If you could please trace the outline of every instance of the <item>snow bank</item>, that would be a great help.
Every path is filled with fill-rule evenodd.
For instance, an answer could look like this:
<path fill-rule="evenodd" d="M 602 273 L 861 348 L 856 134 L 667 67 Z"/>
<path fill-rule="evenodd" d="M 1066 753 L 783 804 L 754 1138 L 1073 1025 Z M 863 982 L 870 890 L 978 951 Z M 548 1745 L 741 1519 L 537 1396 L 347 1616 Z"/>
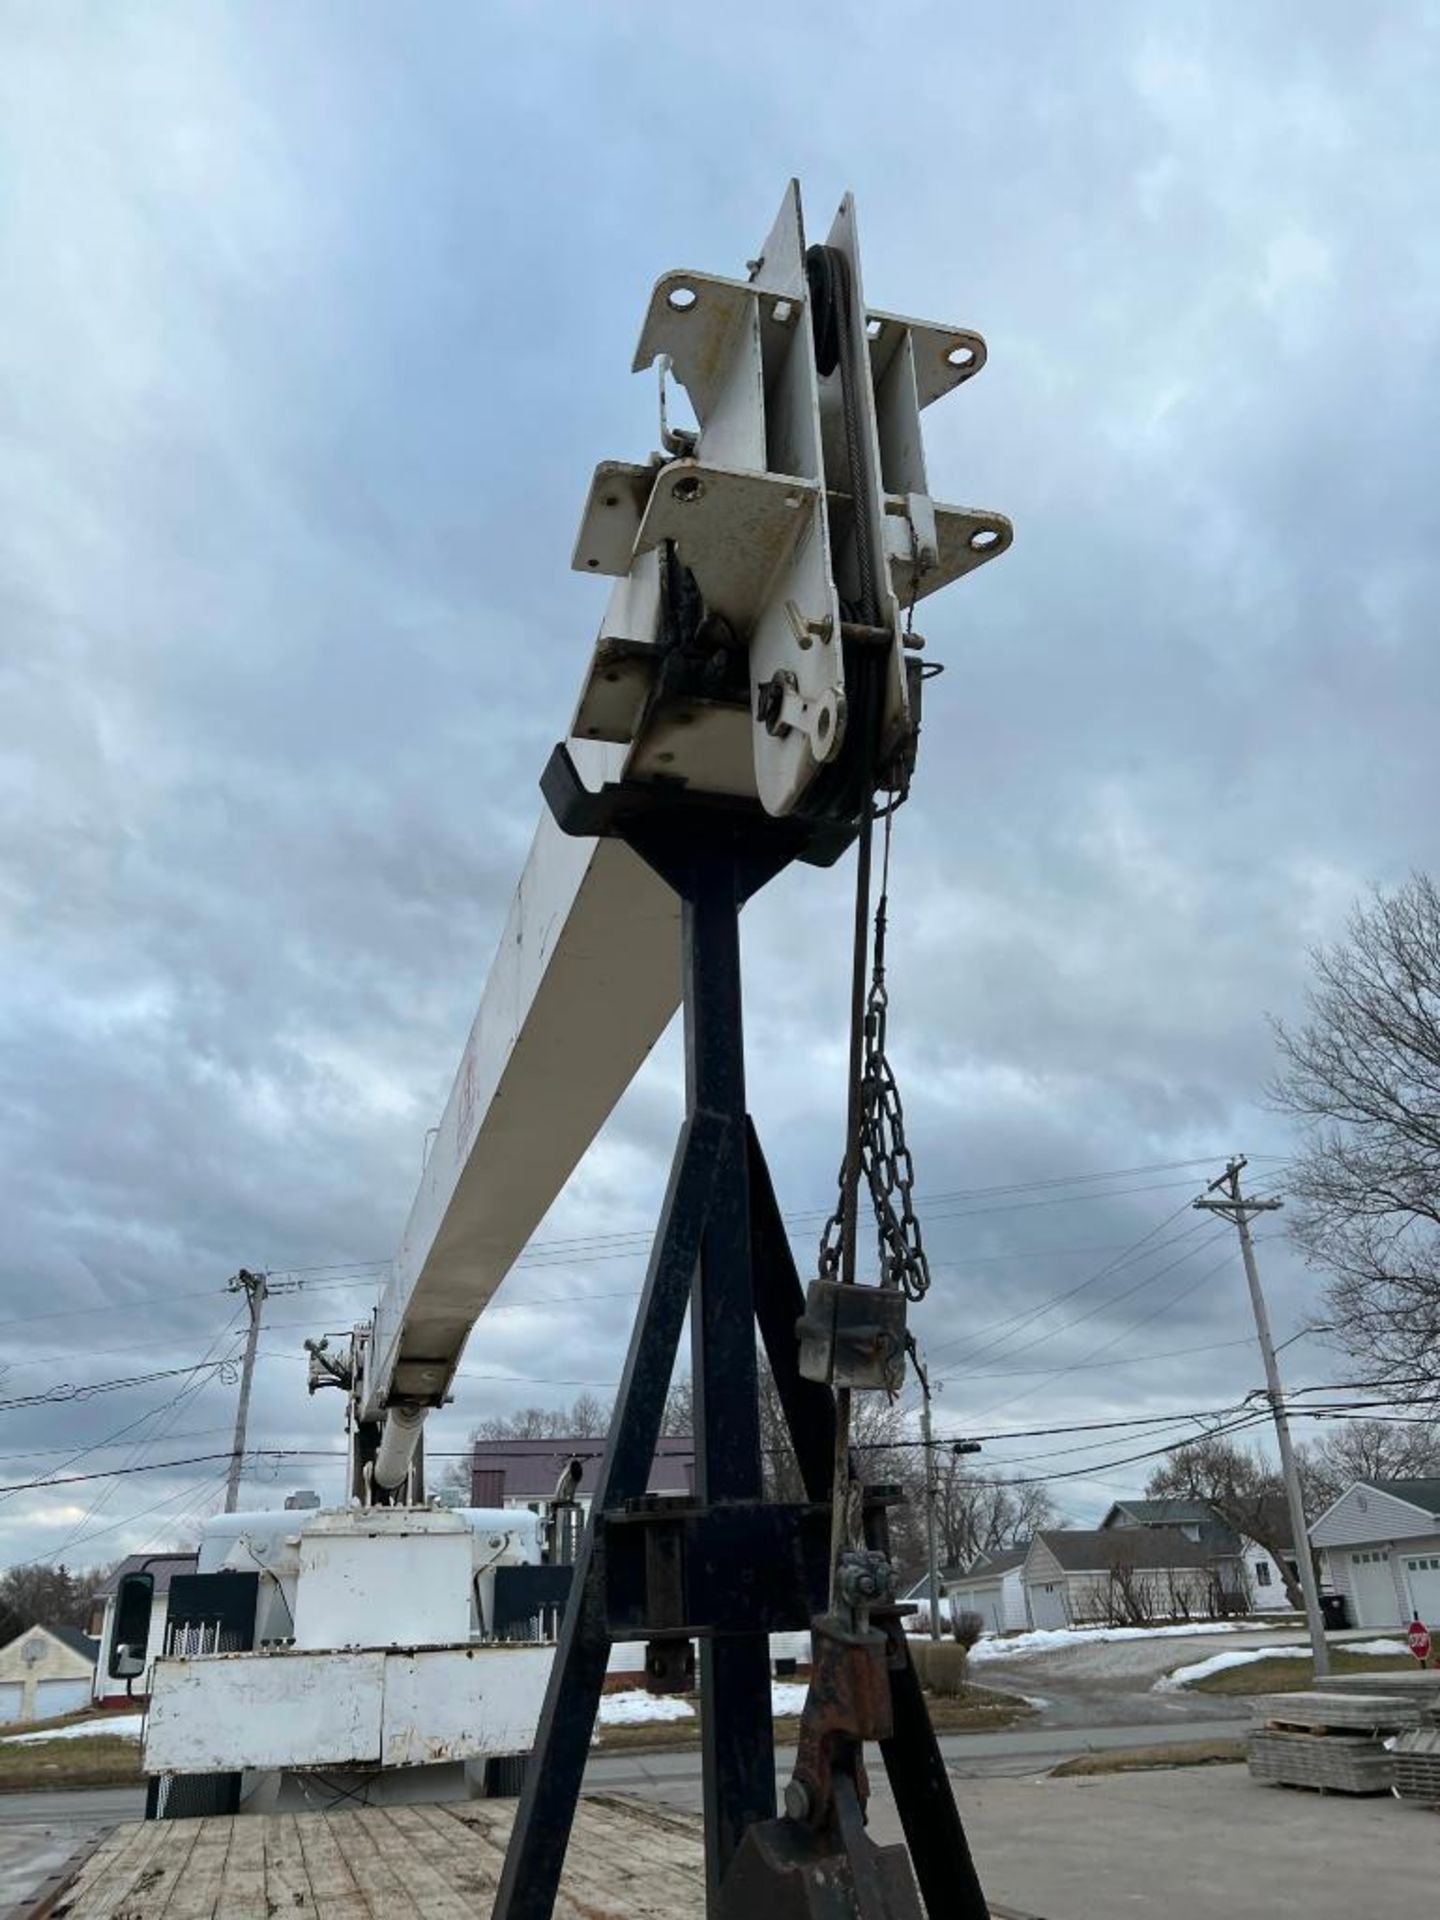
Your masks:
<path fill-rule="evenodd" d="M 1085 1627 L 1029 1630 L 1006 1638 L 984 1637 L 970 1651 L 971 1663 L 1012 1658 L 1022 1655 L 1058 1651 L 1081 1645 L 1178 1636 L 1207 1635 L 1237 1631 L 1233 1623 L 1197 1622 L 1155 1627 Z"/>
<path fill-rule="evenodd" d="M 1242 1666 L 1274 1656 L 1284 1656 L 1302 1653 L 1306 1650 L 1297 1646 L 1273 1646 L 1261 1648 L 1229 1650 L 1214 1655 L 1203 1661 L 1178 1668 L 1159 1678 L 1153 1683 L 1152 1690 L 1159 1692 L 1180 1691 L 1192 1683 L 1229 1669 Z"/>
<path fill-rule="evenodd" d="M 641 1724 L 678 1721 L 695 1718 L 695 1709 L 691 1703 L 679 1696 L 652 1696 L 641 1690 L 625 1690 L 602 1695 L 599 1711 L 599 1721 L 606 1725 Z M 804 1683 L 772 1682 L 772 1711 L 775 1717 L 798 1714 L 803 1707 L 807 1691 Z"/>
<path fill-rule="evenodd" d="M 2 1736 L 8 1745 L 99 1736 L 108 1736 L 139 1740 L 143 1724 L 143 1713 L 135 1713 L 110 1715 L 55 1728 L 20 1734 Z"/>
<path fill-rule="evenodd" d="M 1307 1657 L 1311 1651 L 1308 1645 L 1293 1644 L 1220 1652 L 1206 1660 L 1176 1669 L 1154 1682 L 1152 1690 L 1161 1692 L 1178 1691 L 1213 1674 L 1272 1657 Z M 1376 1640 L 1356 1643 L 1344 1643 L 1343 1651 L 1364 1656 L 1389 1657 L 1408 1650 L 1404 1641 Z"/>
<path fill-rule="evenodd" d="M 598 1720 L 605 1725 L 622 1725 L 676 1721 L 694 1718 L 695 1710 L 691 1704 L 678 1696 L 652 1696 L 642 1690 L 628 1690 L 601 1695 Z"/>

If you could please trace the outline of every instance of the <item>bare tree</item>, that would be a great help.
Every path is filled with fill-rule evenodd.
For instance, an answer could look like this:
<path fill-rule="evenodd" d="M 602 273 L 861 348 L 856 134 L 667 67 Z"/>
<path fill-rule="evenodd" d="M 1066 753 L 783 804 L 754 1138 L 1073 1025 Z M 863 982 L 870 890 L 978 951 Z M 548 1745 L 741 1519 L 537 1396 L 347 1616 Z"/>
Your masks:
<path fill-rule="evenodd" d="M 923 1453 L 903 1411 L 878 1393 L 856 1393 L 851 1404 L 851 1437 L 861 1479 L 868 1485 L 887 1483 L 901 1487 L 904 1503 L 890 1509 L 891 1554 L 902 1573 L 917 1569 L 924 1559 Z M 759 1357 L 761 1438 L 766 1498 L 788 1502 L 802 1502 L 806 1496 L 777 1390 L 763 1352 Z"/>
<path fill-rule="evenodd" d="M 470 1493 L 473 1446 L 476 1442 L 514 1439 L 599 1438 L 607 1434 L 612 1409 L 585 1390 L 570 1407 L 528 1406 L 508 1415 L 487 1417 L 473 1426 L 465 1453 L 447 1463 L 438 1483 L 441 1488 L 460 1492 L 467 1501 Z"/>
<path fill-rule="evenodd" d="M 1290 1232 L 1311 1262 L 1329 1273 L 1327 1311 L 1339 1342 L 1387 1383 L 1440 1383 L 1440 891 L 1427 876 L 1417 875 L 1390 896 L 1377 892 L 1351 915 L 1346 943 L 1313 951 L 1314 980 L 1303 1025 L 1275 1028 L 1282 1064 L 1269 1089 L 1274 1103 L 1303 1123 L 1304 1146 L 1288 1188 L 1297 1205 L 1289 1217 Z"/>
<path fill-rule="evenodd" d="M 1292 1557 L 1307 1543 L 1290 1541 L 1291 1527 L 1281 1476 L 1267 1460 L 1221 1438 L 1201 1439 L 1177 1451 L 1152 1474 L 1145 1490 L 1150 1497 L 1177 1497 L 1205 1502 L 1237 1533 L 1263 1547 L 1279 1567 L 1289 1603 L 1298 1610 L 1303 1609 L 1302 1589 L 1290 1569 Z"/>
<path fill-rule="evenodd" d="M 449 1462 L 439 1480 L 440 1487 L 459 1491 L 468 1498 L 471 1481 L 471 1456 L 475 1442 L 513 1439 L 606 1438 L 614 1412 L 612 1403 L 602 1401 L 588 1391 L 583 1391 L 569 1407 L 525 1407 L 510 1415 L 489 1417 L 477 1423 L 470 1433 L 470 1444 L 463 1455 Z M 687 1438 L 692 1432 L 693 1398 L 690 1378 L 683 1376 L 674 1381 L 666 1400 L 661 1432 L 669 1438 Z"/>
<path fill-rule="evenodd" d="M 1315 1516 L 1339 1498 L 1353 1482 L 1440 1476 L 1440 1422 L 1431 1420 L 1401 1421 L 1360 1419 L 1337 1422 L 1324 1431 L 1319 1440 L 1297 1450 L 1308 1511 Z"/>
<path fill-rule="evenodd" d="M 664 1436 L 680 1438 L 692 1436 L 694 1431 L 693 1385 L 690 1376 L 683 1376 L 672 1381 L 666 1401 L 661 1430 Z"/>
<path fill-rule="evenodd" d="M 942 1449 L 937 1454 L 937 1525 L 944 1564 L 965 1567 L 980 1553 L 994 1555 L 1021 1545 L 1037 1531 L 1054 1526 L 1057 1514 L 1053 1499 L 1044 1482 L 1008 1487 L 999 1477 L 967 1469 L 961 1459 Z"/>
<path fill-rule="evenodd" d="M 104 1567 L 71 1570 L 63 1565 L 32 1565 L 9 1568 L 0 1578 L 0 1646 L 7 1643 L 32 1625 L 71 1627 L 83 1631 L 88 1628 L 93 1597 L 107 1575 Z"/>

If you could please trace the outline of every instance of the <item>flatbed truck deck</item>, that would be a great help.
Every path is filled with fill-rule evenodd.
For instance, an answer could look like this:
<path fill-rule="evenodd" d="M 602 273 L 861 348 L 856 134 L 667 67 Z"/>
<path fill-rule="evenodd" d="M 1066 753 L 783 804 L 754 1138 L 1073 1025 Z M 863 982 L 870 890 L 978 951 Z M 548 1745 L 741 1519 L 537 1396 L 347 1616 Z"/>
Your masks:
<path fill-rule="evenodd" d="M 517 1802 L 497 1799 L 297 1813 L 127 1823 L 114 1829 L 28 1911 L 33 1920 L 280 1920 L 483 1920 L 489 1915 Z M 585 1796 L 573 1828 L 555 1920 L 702 1920 L 704 1912 L 703 1834 L 698 1816 L 618 1796 Z"/>

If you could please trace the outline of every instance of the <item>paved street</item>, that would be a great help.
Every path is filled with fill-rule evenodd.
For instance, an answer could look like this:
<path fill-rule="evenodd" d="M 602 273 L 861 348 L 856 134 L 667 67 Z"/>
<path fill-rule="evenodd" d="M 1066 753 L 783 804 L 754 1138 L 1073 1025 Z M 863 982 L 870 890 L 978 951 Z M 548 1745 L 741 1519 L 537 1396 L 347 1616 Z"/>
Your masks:
<path fill-rule="evenodd" d="M 1432 1920 L 1440 1881 L 1440 1816 L 1390 1798 L 1353 1799 L 1252 1784 L 1244 1766 L 1225 1766 L 1081 1779 L 977 1779 L 957 1786 L 982 1884 L 992 1902 L 1038 1920 L 1117 1920 L 1120 1915 L 1161 1916 L 1163 1920 Z M 882 1841 L 901 1837 L 893 1802 L 881 1791 L 872 1803 L 871 1831 Z"/>
<path fill-rule="evenodd" d="M 143 1789 L 104 1789 L 76 1793 L 0 1794 L 0 1914 L 26 1896 L 74 1854 L 76 1849 L 118 1822 L 142 1817 L 144 1809 Z"/>

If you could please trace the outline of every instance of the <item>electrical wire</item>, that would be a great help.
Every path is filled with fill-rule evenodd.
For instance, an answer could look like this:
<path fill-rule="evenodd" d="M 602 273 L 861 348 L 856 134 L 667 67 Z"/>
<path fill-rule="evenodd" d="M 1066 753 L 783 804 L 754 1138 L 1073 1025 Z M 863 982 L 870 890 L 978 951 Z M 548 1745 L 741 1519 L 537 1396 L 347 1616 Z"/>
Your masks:
<path fill-rule="evenodd" d="M 1102 1187 L 1103 1182 L 1211 1165 L 1220 1155 L 1207 1156 L 957 1190 L 926 1196 L 926 1211 L 938 1218 L 964 1218 L 970 1214 L 1026 1210 L 1029 1205 L 1045 1206 L 1188 1186 L 1190 1182 L 1169 1182 L 1115 1190 Z M 654 1235 L 650 1228 L 529 1243 L 514 1268 L 566 1264 L 581 1258 L 606 1258 L 647 1254 Z M 313 1274 L 336 1273 L 348 1277 L 322 1282 L 305 1280 L 303 1290 L 370 1285 L 394 1264 L 387 1258 L 309 1266 L 296 1265 L 265 1270 L 276 1283 L 276 1291 L 289 1290 L 284 1283 Z M 214 1287 L 142 1296 L 137 1299 L 11 1317 L 0 1322 L 0 1335 L 8 1327 L 116 1311 L 117 1304 L 129 1314 L 180 1300 L 214 1297 Z M 1026 1194 L 1046 1194 L 1063 1187 L 1081 1187 L 1088 1190 L 1010 1207 L 967 1208 L 963 1203 Z M 828 1215 L 827 1207 L 784 1214 L 785 1223 L 805 1232 Z M 1251 1155 L 1251 1161 L 1274 1160 L 1277 1156 Z M 960 1214 L 945 1210 L 960 1205 Z"/>

